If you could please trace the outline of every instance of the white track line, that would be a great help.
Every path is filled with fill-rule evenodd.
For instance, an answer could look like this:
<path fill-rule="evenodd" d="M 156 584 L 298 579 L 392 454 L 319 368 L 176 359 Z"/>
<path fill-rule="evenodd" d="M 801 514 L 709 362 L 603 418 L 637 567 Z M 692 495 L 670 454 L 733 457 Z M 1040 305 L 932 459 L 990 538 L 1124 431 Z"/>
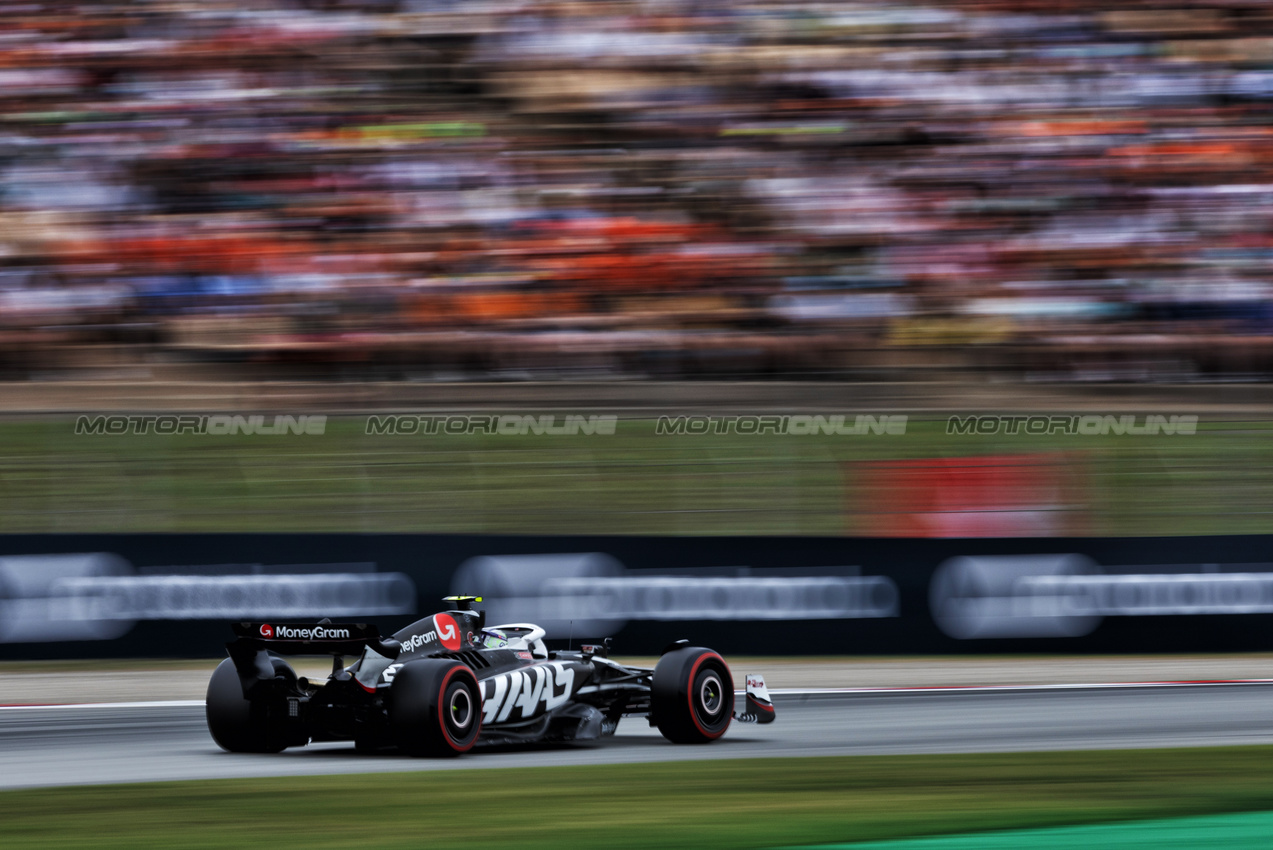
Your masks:
<path fill-rule="evenodd" d="M 770 689 L 770 694 L 776 696 L 796 696 L 913 693 L 939 694 L 946 693 L 971 693 L 1068 690 L 1103 690 L 1257 685 L 1273 685 L 1273 679 L 1237 679 L 1233 680 L 1192 680 L 1137 682 L 1025 684 L 957 686 L 883 687 L 832 688 L 814 689 Z"/>
<path fill-rule="evenodd" d="M 790 689 L 770 689 L 770 695 L 789 697 L 833 695 L 977 693 L 1035 691 L 1140 689 L 1255 685 L 1273 685 L 1273 679 L 1239 679 L 1235 680 L 1196 680 L 1133 682 L 958 686 L 822 688 Z M 205 700 L 171 700 L 157 701 L 0 705 L 0 711 L 14 711 L 70 709 L 165 708 L 188 708 L 205 706 Z"/>
<path fill-rule="evenodd" d="M 167 701 L 111 702 L 97 703 L 71 703 L 16 705 L 8 705 L 0 706 L 0 711 L 50 710 L 55 709 L 95 709 L 140 708 L 191 707 L 200 707 L 205 705 L 205 700 L 171 700 Z"/>

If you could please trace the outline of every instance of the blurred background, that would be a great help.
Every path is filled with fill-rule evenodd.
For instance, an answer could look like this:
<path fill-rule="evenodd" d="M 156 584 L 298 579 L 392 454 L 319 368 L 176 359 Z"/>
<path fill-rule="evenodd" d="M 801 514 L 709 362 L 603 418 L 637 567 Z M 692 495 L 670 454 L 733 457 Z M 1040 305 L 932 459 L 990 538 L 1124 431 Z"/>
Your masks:
<path fill-rule="evenodd" d="M 870 380 L 977 374 L 1052 381 L 1251 380 L 1273 373 L 1269 272 L 1273 265 L 1273 10 L 1262 0 L 1157 3 L 1062 0 L 955 0 L 827 3 L 810 0 L 335 0 L 0 4 L 0 378 L 318 378 L 400 380 L 822 376 Z"/>
<path fill-rule="evenodd" d="M 818 3 L 811 0 L 378 0 L 0 4 L 0 532 L 399 531 L 494 533 L 778 534 L 916 537 L 1262 533 L 1273 529 L 1273 400 L 1264 384 L 1273 373 L 1273 9 L 1265 2 L 958 0 Z M 75 435 L 72 415 L 107 411 L 330 414 L 325 437 Z M 557 414 L 585 410 L 621 416 L 615 436 L 370 435 L 361 413 L 398 410 Z M 1196 435 L 950 435 L 945 417 L 978 411 L 1200 416 Z M 656 417 L 688 413 L 910 415 L 901 436 L 658 435 Z"/>

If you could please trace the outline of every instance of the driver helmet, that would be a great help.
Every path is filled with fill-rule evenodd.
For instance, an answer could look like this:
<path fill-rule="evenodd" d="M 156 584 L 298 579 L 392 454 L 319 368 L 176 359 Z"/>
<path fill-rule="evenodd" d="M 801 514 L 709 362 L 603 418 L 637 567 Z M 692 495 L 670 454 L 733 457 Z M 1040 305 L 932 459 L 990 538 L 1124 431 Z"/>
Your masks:
<path fill-rule="evenodd" d="M 509 640 L 506 633 L 499 629 L 493 629 L 483 628 L 477 636 L 477 641 L 480 647 L 487 649 L 500 649 L 508 646 Z"/>

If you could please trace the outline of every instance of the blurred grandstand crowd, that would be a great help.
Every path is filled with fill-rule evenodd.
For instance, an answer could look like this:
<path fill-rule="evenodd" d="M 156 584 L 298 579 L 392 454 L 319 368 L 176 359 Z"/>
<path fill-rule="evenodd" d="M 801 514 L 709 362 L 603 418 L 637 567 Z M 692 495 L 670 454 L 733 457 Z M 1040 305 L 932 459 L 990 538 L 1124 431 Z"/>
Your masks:
<path fill-rule="evenodd" d="M 0 376 L 9 378 L 175 366 L 229 374 L 404 378 L 755 375 L 896 376 L 977 370 L 1075 380 L 1265 377 L 1273 373 L 1273 4 L 1263 1 L 1145 3 L 1122 0 L 933 0 L 929 3 L 792 0 L 557 0 L 0 2 Z"/>

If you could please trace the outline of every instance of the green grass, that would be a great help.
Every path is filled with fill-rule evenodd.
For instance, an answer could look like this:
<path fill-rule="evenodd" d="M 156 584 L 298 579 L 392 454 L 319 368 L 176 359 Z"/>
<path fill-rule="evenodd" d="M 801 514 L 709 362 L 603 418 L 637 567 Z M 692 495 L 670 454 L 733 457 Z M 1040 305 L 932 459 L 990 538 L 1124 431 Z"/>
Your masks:
<path fill-rule="evenodd" d="M 1082 484 L 1056 499 L 1057 522 L 1071 533 L 1114 536 L 1273 532 L 1273 421 L 1206 420 L 1193 436 L 947 436 L 944 419 L 911 419 L 905 435 L 827 436 L 658 436 L 650 419 L 622 419 L 614 436 L 374 436 L 363 434 L 365 417 L 331 418 L 323 436 L 75 436 L 73 419 L 0 421 L 0 533 L 289 531 L 783 535 L 869 534 L 873 494 L 862 489 L 859 462 L 899 458 L 957 457 L 987 453 L 1052 453 Z"/>
<path fill-rule="evenodd" d="M 0 822 L 6 847 L 168 847 L 201 848 L 263 846 L 414 848 L 429 846 L 548 848 L 755 848 L 1273 809 L 1273 746 L 1139 751 L 742 760 L 518 769 L 488 769 L 83 787 L 0 793 Z"/>
<path fill-rule="evenodd" d="M 1246 812 L 1186 818 L 1176 817 L 1107 824 L 1083 825 L 1039 829 L 967 833 L 892 841 L 815 846 L 808 850 L 837 850 L 842 847 L 857 850 L 1070 850 L 1093 847 L 1103 850 L 1211 850 L 1222 847 L 1226 850 L 1267 850 L 1273 830 L 1273 812 Z"/>

